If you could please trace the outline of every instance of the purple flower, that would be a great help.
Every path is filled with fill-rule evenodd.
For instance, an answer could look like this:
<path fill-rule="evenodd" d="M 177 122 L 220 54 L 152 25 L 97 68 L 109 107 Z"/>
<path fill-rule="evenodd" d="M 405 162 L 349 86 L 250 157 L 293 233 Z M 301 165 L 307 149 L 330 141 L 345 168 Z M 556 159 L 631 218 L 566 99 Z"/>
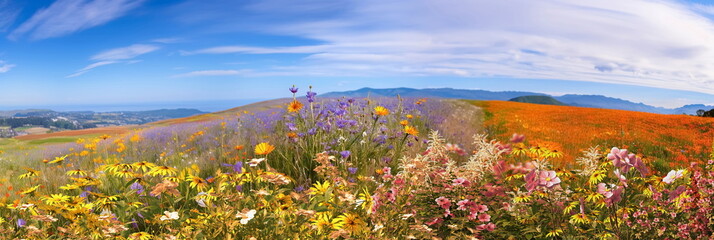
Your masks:
<path fill-rule="evenodd" d="M 135 190 L 136 190 L 137 195 L 138 194 L 140 194 L 144 191 L 144 187 L 140 184 L 137 182 L 135 182 L 131 184 L 130 189 Z"/>
<path fill-rule="evenodd" d="M 18 219 L 17 222 L 17 226 L 20 227 L 24 227 L 26 225 L 26 221 L 23 219 Z"/>
<path fill-rule="evenodd" d="M 294 191 L 298 193 L 303 192 L 305 189 L 305 187 L 301 185 L 302 186 L 298 186 L 294 188 Z"/>
<path fill-rule="evenodd" d="M 351 154 L 351 152 L 347 150 L 340 152 L 340 155 L 343 156 L 341 157 L 345 159 L 348 158 Z"/>
<path fill-rule="evenodd" d="M 315 102 L 315 99 L 316 93 L 311 91 L 311 90 L 307 92 L 306 96 L 309 103 Z"/>
<path fill-rule="evenodd" d="M 133 228 L 138 229 L 139 227 L 135 218 L 132 218 L 132 222 L 131 223 Z"/>
<path fill-rule="evenodd" d="M 315 135 L 317 131 L 316 128 L 312 128 L 307 131 L 308 135 Z"/>
<path fill-rule="evenodd" d="M 234 164 L 228 164 L 224 163 L 221 165 L 228 167 L 232 167 L 233 171 L 234 172 L 239 174 L 242 173 L 243 162 L 241 161 L 239 161 Z"/>
<path fill-rule="evenodd" d="M 242 192 L 243 190 L 242 185 L 236 185 L 236 187 L 235 187 L 238 192 Z"/>
<path fill-rule="evenodd" d="M 358 168 L 356 167 L 349 167 L 348 170 L 350 173 L 351 174 L 356 174 L 356 173 L 358 170 Z"/>
<path fill-rule="evenodd" d="M 287 124 L 286 122 L 286 127 L 291 131 L 296 131 L 298 130 L 295 124 L 296 123 L 289 122 Z"/>
<path fill-rule="evenodd" d="M 292 94 L 293 92 L 293 94 L 298 92 L 298 88 L 294 85 L 290 88 L 289 89 Z"/>

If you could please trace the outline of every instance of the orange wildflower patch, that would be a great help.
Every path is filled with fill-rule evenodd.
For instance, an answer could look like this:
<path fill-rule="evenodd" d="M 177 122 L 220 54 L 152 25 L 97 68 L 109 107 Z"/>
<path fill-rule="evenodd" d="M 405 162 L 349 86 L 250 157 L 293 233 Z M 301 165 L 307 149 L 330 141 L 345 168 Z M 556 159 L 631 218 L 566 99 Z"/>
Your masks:
<path fill-rule="evenodd" d="M 651 160 L 657 159 L 683 166 L 690 162 L 705 159 L 710 152 L 714 135 L 714 118 L 707 118 L 683 115 L 668 115 L 617 110 L 577 107 L 545 105 L 500 101 L 484 101 L 475 103 L 489 113 L 485 123 L 491 134 L 498 139 L 505 142 L 515 133 L 525 134 L 529 140 L 528 145 L 545 147 L 549 149 L 556 149 L 564 154 L 562 163 L 572 163 L 582 150 L 592 146 L 598 145 L 603 149 L 616 146 L 640 153 Z"/>

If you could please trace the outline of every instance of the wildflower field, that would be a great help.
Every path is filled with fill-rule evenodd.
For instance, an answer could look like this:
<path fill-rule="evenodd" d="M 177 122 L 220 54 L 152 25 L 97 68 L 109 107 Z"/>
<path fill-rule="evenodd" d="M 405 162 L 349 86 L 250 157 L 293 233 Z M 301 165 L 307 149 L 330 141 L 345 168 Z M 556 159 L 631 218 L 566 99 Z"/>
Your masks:
<path fill-rule="evenodd" d="M 34 145 L 6 141 L 0 151 L 0 238 L 22 239 L 713 239 L 714 230 L 714 167 L 711 122 L 683 117 L 588 109 L 569 109 L 565 114 L 541 105 L 495 102 L 472 103 L 457 100 L 389 98 L 373 99 L 320 99 L 314 91 L 292 87 L 285 91 L 294 97 L 251 108 L 238 108 L 231 111 L 157 123 L 114 134 L 77 136 L 72 142 Z M 473 103 L 485 110 L 485 130 L 480 125 L 481 112 Z"/>

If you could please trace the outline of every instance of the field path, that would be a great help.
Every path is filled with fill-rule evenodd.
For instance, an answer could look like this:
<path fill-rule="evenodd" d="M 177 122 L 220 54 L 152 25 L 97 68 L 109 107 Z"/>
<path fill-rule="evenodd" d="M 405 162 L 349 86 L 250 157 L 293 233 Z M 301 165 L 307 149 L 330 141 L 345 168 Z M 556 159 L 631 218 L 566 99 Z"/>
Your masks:
<path fill-rule="evenodd" d="M 482 133 L 483 131 L 484 114 L 481 108 L 465 100 L 451 99 L 441 99 L 440 101 L 446 102 L 452 105 L 451 108 L 442 113 L 444 118 L 443 122 L 436 128 L 443 132 L 441 136 L 450 136 L 452 142 L 460 144 L 469 150 L 472 150 L 473 136 L 478 133 Z"/>

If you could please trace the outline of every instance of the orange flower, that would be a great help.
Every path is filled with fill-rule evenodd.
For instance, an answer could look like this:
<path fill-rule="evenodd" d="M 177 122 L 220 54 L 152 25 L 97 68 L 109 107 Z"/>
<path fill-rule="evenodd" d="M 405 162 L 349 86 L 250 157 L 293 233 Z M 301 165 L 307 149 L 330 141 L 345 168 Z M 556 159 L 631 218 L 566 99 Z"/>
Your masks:
<path fill-rule="evenodd" d="M 413 117 L 413 115 L 409 114 L 408 114 L 405 116 L 409 119 L 412 119 Z"/>
<path fill-rule="evenodd" d="M 272 152 L 272 151 L 276 148 L 268 143 L 264 142 L 265 143 L 261 143 L 255 146 L 255 154 L 258 155 L 266 155 Z"/>
<path fill-rule="evenodd" d="M 411 126 L 408 126 L 408 125 L 404 127 L 404 132 L 409 135 L 418 135 L 418 133 L 419 133 L 417 129 Z"/>
<path fill-rule="evenodd" d="M 287 137 L 290 138 L 296 138 L 299 136 L 294 132 L 289 132 L 288 134 L 287 132 Z"/>
<path fill-rule="evenodd" d="M 410 123 L 406 120 L 402 120 L 401 122 L 400 120 L 400 125 L 405 126 L 406 126 Z"/>
<path fill-rule="evenodd" d="M 380 106 L 378 106 L 374 108 L 374 113 L 379 116 L 384 116 L 389 114 L 389 110 L 387 108 Z"/>
<path fill-rule="evenodd" d="M 238 145 L 234 147 L 234 149 L 239 151 L 245 148 L 244 147 L 243 145 Z"/>
<path fill-rule="evenodd" d="M 303 105 L 302 103 L 296 100 L 293 100 L 288 106 L 287 110 L 290 112 L 298 112 L 301 108 L 302 110 Z"/>

